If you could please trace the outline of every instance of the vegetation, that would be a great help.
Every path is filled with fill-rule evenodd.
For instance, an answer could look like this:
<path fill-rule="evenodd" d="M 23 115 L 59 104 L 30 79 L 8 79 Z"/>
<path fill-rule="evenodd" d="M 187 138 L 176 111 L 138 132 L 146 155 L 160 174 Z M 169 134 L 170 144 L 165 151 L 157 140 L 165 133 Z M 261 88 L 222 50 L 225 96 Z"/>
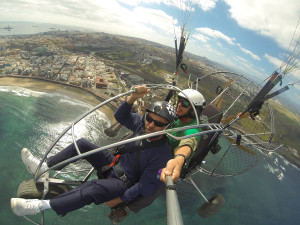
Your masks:
<path fill-rule="evenodd" d="M 278 136 L 279 142 L 285 145 L 290 146 L 293 148 L 295 148 L 298 152 L 300 154 L 299 144 L 300 130 L 300 118 L 285 108 L 274 105 L 273 108 L 274 108 L 274 112 L 276 129 Z"/>

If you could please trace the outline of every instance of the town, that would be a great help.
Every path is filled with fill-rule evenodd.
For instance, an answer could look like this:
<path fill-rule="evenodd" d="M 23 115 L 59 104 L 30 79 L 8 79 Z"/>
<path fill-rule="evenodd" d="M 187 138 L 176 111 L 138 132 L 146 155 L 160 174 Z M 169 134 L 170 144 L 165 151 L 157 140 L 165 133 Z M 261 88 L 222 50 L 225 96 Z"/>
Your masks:
<path fill-rule="evenodd" d="M 43 79 L 89 89 L 106 97 L 118 94 L 121 90 L 126 90 L 135 84 L 144 83 L 144 79 L 136 75 L 132 75 L 125 71 L 121 71 L 107 65 L 98 57 L 93 54 L 88 55 L 71 52 L 54 43 L 52 39 L 53 35 L 37 35 L 34 39 L 33 36 L 21 38 L 19 37 L 13 38 L 8 41 L 2 39 L 0 45 L 0 76 L 19 76 Z M 55 37 L 55 41 L 64 44 L 64 38 Z M 80 45 L 80 43 L 76 41 L 76 45 Z"/>

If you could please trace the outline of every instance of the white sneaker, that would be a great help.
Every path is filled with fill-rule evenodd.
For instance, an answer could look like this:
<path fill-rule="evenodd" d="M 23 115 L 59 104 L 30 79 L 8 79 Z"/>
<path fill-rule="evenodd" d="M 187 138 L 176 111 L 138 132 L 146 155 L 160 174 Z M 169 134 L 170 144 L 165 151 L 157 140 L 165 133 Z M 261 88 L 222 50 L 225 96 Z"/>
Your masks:
<path fill-rule="evenodd" d="M 37 169 L 40 162 L 40 160 L 39 160 L 35 157 L 33 155 L 27 148 L 23 148 L 21 152 L 21 158 L 23 162 L 26 166 L 29 172 L 33 175 L 34 175 Z M 43 173 L 44 172 L 48 169 L 49 169 L 46 163 L 44 162 L 41 167 L 39 173 Z"/>
<path fill-rule="evenodd" d="M 43 205 L 42 204 L 41 200 L 37 199 L 31 199 L 15 198 L 11 198 L 11 208 L 14 214 L 18 215 L 16 216 L 34 215 L 40 212 Z"/>

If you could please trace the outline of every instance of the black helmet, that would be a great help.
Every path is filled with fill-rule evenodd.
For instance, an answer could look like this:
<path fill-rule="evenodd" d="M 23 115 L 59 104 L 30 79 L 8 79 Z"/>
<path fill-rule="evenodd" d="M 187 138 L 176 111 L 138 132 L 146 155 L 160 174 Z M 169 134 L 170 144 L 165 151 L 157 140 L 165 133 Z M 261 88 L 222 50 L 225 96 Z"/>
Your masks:
<path fill-rule="evenodd" d="M 174 121 L 176 114 L 174 107 L 168 102 L 166 101 L 157 101 L 153 103 L 146 109 L 147 112 L 151 112 L 160 116 L 164 118 L 170 123 Z"/>

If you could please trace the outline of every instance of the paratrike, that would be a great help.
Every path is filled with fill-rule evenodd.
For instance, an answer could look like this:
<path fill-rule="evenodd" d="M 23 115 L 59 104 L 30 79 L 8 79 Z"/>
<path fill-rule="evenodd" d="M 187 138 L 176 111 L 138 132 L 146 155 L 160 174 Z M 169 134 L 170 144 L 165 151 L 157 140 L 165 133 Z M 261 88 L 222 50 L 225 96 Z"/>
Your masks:
<path fill-rule="evenodd" d="M 184 168 L 181 175 L 181 181 L 191 183 L 204 199 L 204 203 L 198 210 L 199 215 L 204 218 L 211 216 L 224 205 L 225 201 L 222 195 L 218 194 L 208 200 L 193 180 L 197 173 L 204 173 L 210 176 L 224 177 L 238 175 L 247 171 L 257 164 L 268 152 L 277 151 L 281 146 L 274 142 L 275 138 L 274 120 L 272 108 L 267 101 L 273 94 L 267 94 L 280 80 L 275 72 L 261 90 L 251 81 L 239 74 L 228 72 L 219 72 L 206 75 L 193 82 L 189 81 L 188 88 L 196 88 L 206 95 L 206 100 L 209 102 L 197 119 L 197 125 L 168 129 L 162 131 L 130 138 L 121 138 L 119 133 L 123 134 L 127 132 L 125 128 L 116 123 L 111 122 L 111 126 L 101 129 L 93 121 L 94 131 L 89 132 L 91 136 L 95 135 L 104 136 L 107 144 L 103 144 L 98 148 L 86 153 L 81 153 L 77 146 L 78 155 L 53 166 L 47 171 L 41 174 L 38 167 L 33 179 L 22 182 L 19 186 L 17 196 L 21 198 L 30 198 L 49 199 L 59 194 L 66 192 L 90 179 L 93 175 L 94 170 L 80 165 L 72 171 L 67 168 L 59 172 L 55 172 L 55 169 L 103 150 L 113 150 L 118 147 L 133 141 L 140 140 L 162 134 L 178 140 L 186 138 L 191 136 L 174 137 L 171 133 L 175 131 L 201 127 L 203 131 L 193 135 L 202 135 L 201 141 L 195 154 L 188 167 Z M 134 86 L 131 90 L 106 100 L 81 116 L 66 128 L 56 139 L 44 154 L 40 162 L 40 167 L 48 156 L 62 149 L 60 141 L 69 137 L 76 146 L 76 141 L 80 138 L 75 132 L 76 126 L 84 120 L 89 121 L 94 120 L 98 110 L 134 92 Z M 169 178 L 166 187 L 168 224 L 183 224 L 177 198 L 176 187 L 180 182 L 174 184 Z M 153 101 L 157 98 L 172 92 L 170 102 L 176 104 L 177 96 L 182 90 L 176 86 L 165 84 L 147 84 L 147 88 L 151 89 L 151 95 L 144 97 L 140 107 L 146 102 Z M 44 214 L 42 213 L 41 225 L 45 222 Z M 26 217 L 25 218 L 35 224 L 40 224 Z"/>
<path fill-rule="evenodd" d="M 205 203 L 197 210 L 200 217 L 206 218 L 216 213 L 225 203 L 224 197 L 220 194 L 207 198 L 196 184 L 195 179 L 197 173 L 203 173 L 210 176 L 221 177 L 235 176 L 243 173 L 254 167 L 259 161 L 281 147 L 276 141 L 276 133 L 274 125 L 274 116 L 272 107 L 269 100 L 284 92 L 296 83 L 290 83 L 282 88 L 273 88 L 282 84 L 284 77 L 296 68 L 295 64 L 299 55 L 299 37 L 297 41 L 295 47 L 280 67 L 273 72 L 263 85 L 259 85 L 242 75 L 232 72 L 216 72 L 207 74 L 197 78 L 193 80 L 189 77 L 187 84 L 179 88 L 178 83 L 179 72 L 188 73 L 188 68 L 183 62 L 183 55 L 190 33 L 188 27 L 192 22 L 192 17 L 189 17 L 192 8 L 196 1 L 179 1 L 182 5 L 177 5 L 177 10 L 188 15 L 180 26 L 174 22 L 175 46 L 176 65 L 171 84 L 147 84 L 147 88 L 152 89 L 149 95 L 144 97 L 136 109 L 143 111 L 145 104 L 157 100 L 165 100 L 177 106 L 177 95 L 185 88 L 190 88 L 198 90 L 204 95 L 207 103 L 201 114 L 196 117 L 197 123 L 196 125 L 170 129 L 134 137 L 123 137 L 127 131 L 114 121 L 110 121 L 110 125 L 104 127 L 97 124 L 97 113 L 101 108 L 120 103 L 121 99 L 136 91 L 133 86 L 129 91 L 115 96 L 96 106 L 77 119 L 60 134 L 44 153 L 33 179 L 22 182 L 19 186 L 17 196 L 21 198 L 29 198 L 50 199 L 57 195 L 64 193 L 92 178 L 94 170 L 83 165 L 78 160 L 104 150 L 114 151 L 116 148 L 131 142 L 148 138 L 163 134 L 171 138 L 179 140 L 193 136 L 201 135 L 200 143 L 196 152 L 187 167 L 183 168 L 181 175 L 181 181 L 190 183 L 203 198 Z M 177 196 L 176 188 L 181 182 L 174 184 L 168 176 L 166 187 L 167 225 L 182 225 L 183 221 Z M 48 156 L 62 150 L 61 142 L 69 138 L 76 147 L 78 155 L 53 166 L 43 173 L 39 173 L 39 169 Z M 81 153 L 76 144 L 76 140 L 82 137 L 74 132 L 79 124 L 89 124 L 90 128 L 89 137 L 93 141 L 95 136 L 102 136 L 102 141 L 94 143 L 101 147 L 86 153 Z M 201 127 L 202 131 L 193 135 L 177 137 L 170 134 L 175 131 L 184 130 Z M 57 173 L 55 169 L 75 161 L 80 163 L 71 170 L 67 168 Z M 45 224 L 44 212 L 42 216 L 41 223 L 36 222 L 29 218 L 24 217 L 34 224 Z M 178 27 L 180 31 L 180 41 L 178 47 L 175 31 Z M 197 111 L 191 103 L 196 116 Z M 182 10 L 183 5 L 186 9 Z"/>

